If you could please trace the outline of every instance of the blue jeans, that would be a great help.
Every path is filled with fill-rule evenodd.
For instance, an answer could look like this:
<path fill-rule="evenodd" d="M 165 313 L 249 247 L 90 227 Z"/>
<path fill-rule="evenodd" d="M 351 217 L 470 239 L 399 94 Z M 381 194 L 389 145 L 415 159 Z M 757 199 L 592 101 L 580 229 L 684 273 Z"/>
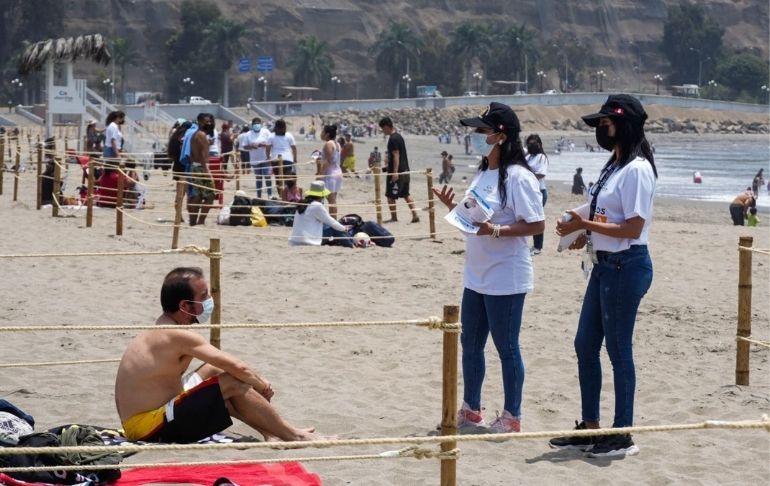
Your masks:
<path fill-rule="evenodd" d="M 535 249 L 542 250 L 543 246 L 544 238 L 544 234 L 540 233 L 533 236 L 533 245 Z M 541 190 L 542 196 L 542 204 L 544 208 L 548 197 L 547 189 Z"/>
<path fill-rule="evenodd" d="M 485 362 L 484 349 L 490 331 L 501 362 L 505 400 L 503 408 L 516 417 L 521 417 L 521 406 L 524 377 L 524 366 L 519 347 L 519 338 L 524 302 L 526 293 L 497 296 L 481 294 L 466 288 L 463 295 L 461 313 L 462 331 L 461 335 L 462 351 L 462 363 L 464 383 L 464 401 L 474 410 L 481 410 L 481 391 L 485 373 Z"/>
<path fill-rule="evenodd" d="M 634 328 L 637 311 L 641 300 L 650 287 L 653 276 L 652 263 L 646 245 L 638 245 L 617 253 L 598 252 L 599 262 L 593 268 L 585 294 L 574 345 L 577 355 L 583 420 L 598 422 L 600 417 L 600 396 L 602 384 L 602 374 L 600 360 L 602 341 L 606 341 L 606 347 L 612 364 L 615 395 L 615 411 L 613 427 L 628 427 L 633 425 L 633 413 L 635 386 L 635 371 L 632 346 Z"/>
<path fill-rule="evenodd" d="M 262 197 L 263 178 L 265 179 L 264 184 L 268 198 L 272 197 L 272 170 L 270 162 L 263 162 L 252 167 L 256 177 L 256 194 L 258 198 Z"/>

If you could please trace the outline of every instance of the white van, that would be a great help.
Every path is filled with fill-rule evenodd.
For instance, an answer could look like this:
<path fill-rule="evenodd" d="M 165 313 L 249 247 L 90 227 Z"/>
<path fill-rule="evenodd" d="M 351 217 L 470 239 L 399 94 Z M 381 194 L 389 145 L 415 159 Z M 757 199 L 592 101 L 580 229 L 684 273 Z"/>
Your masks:
<path fill-rule="evenodd" d="M 189 104 L 206 105 L 211 104 L 211 101 L 200 96 L 190 96 L 189 100 Z"/>

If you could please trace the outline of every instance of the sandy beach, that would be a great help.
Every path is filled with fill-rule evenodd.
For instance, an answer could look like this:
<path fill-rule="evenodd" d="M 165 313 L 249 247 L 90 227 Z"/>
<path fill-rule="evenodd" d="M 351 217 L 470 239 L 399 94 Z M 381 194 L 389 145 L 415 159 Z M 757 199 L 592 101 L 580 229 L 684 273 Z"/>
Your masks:
<path fill-rule="evenodd" d="M 770 412 L 770 349 L 751 347 L 751 386 L 734 386 L 738 281 L 738 237 L 753 236 L 755 248 L 770 248 L 767 213 L 760 228 L 731 227 L 726 205 L 658 198 L 649 238 L 655 279 L 640 308 L 636 326 L 635 355 L 637 370 L 636 425 L 700 422 L 704 420 L 755 420 Z M 409 224 L 405 203 L 399 202 L 400 222 L 387 227 L 398 237 L 394 248 L 288 247 L 288 227 L 219 227 L 211 217 L 202 229 L 182 228 L 180 244 L 206 246 L 212 236 L 222 239 L 222 317 L 224 323 L 417 319 L 441 315 L 443 305 L 461 303 L 464 237 L 442 220 L 446 208 L 437 207 L 437 239 L 428 239 L 428 212 L 420 211 L 421 223 Z M 417 436 L 431 433 L 441 418 L 441 333 L 413 327 L 377 329 L 361 327 L 346 329 L 223 330 L 222 345 L 269 378 L 277 391 L 273 402 L 291 422 L 345 438 Z M 770 479 L 770 435 L 764 430 L 647 433 L 634 438 L 642 453 L 623 460 L 589 460 L 578 453 L 553 451 L 544 440 L 460 444 L 459 485 L 563 485 L 767 484 Z M 162 277 L 175 265 L 200 265 L 208 272 L 208 259 L 191 255 L 21 259 L 0 259 L 0 327 L 51 324 L 150 324 L 160 314 L 159 293 Z M 572 343 L 585 286 L 577 252 L 556 253 L 555 220 L 563 210 L 582 204 L 581 198 L 565 193 L 561 184 L 554 184 L 546 208 L 547 226 L 544 252 L 535 258 L 535 290 L 527 297 L 520 340 L 526 369 L 523 409 L 523 431 L 570 429 L 580 412 L 576 362 Z M 171 178 L 153 170 L 148 199 L 157 209 L 129 212 L 123 237 L 114 236 L 114 212 L 96 209 L 93 228 L 85 228 L 85 210 L 62 211 L 66 217 L 52 218 L 50 209 L 35 211 L 34 172 L 21 174 L 18 203 L 12 202 L 11 174 L 6 173 L 0 203 L 0 254 L 150 251 L 170 248 L 172 226 L 158 221 L 173 218 Z M 118 427 L 113 390 L 117 363 L 54 367 L 0 368 L 0 395 L 35 417 L 37 431 L 72 422 Z M 4 332 L 2 363 L 118 358 L 135 332 L 58 332 Z M 406 459 L 357 462 L 306 463 L 328 485 L 438 485 L 438 461 Z M 283 452 L 149 453 L 128 458 L 126 463 L 373 453 L 399 449 L 399 445 Z M 770 258 L 756 254 L 753 267 L 753 337 L 770 341 Z M 490 419 L 503 406 L 499 361 L 490 343 L 482 402 Z M 439 168 L 441 147 L 433 137 L 405 137 L 413 169 Z M 340 204 L 366 204 L 373 200 L 372 181 L 346 178 Z M 604 388 L 602 403 L 603 424 L 611 424 L 613 401 L 611 366 L 603 352 Z M 412 175 L 412 191 L 420 207 L 428 206 L 425 176 Z M 359 169 L 373 146 L 386 147 L 381 137 L 356 144 Z M 339 209 L 374 219 L 372 204 Z M 302 161 L 322 143 L 301 141 L 298 148 Z M 250 429 L 239 422 L 231 430 L 248 435 Z M 314 166 L 302 164 L 299 175 L 310 175 Z M 250 175 L 242 183 L 250 193 L 255 183 Z M 235 183 L 228 182 L 226 200 L 231 201 Z M 545 136 L 547 145 L 563 133 L 552 132 Z M 72 173 L 69 180 L 79 183 L 80 174 Z"/>

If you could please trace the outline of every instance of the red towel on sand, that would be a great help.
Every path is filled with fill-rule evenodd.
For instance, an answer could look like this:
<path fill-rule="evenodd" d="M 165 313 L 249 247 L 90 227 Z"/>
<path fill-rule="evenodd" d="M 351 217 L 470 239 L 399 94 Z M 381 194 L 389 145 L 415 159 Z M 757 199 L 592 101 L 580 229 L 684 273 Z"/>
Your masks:
<path fill-rule="evenodd" d="M 286 462 L 285 463 L 267 464 L 210 465 L 198 466 L 165 466 L 150 468 L 124 470 L 120 479 L 113 484 L 117 486 L 136 486 L 155 483 L 186 483 L 210 486 L 219 478 L 226 477 L 239 486 L 256 486 L 260 485 L 281 486 L 323 486 L 320 477 L 313 473 L 308 473 L 299 462 Z"/>

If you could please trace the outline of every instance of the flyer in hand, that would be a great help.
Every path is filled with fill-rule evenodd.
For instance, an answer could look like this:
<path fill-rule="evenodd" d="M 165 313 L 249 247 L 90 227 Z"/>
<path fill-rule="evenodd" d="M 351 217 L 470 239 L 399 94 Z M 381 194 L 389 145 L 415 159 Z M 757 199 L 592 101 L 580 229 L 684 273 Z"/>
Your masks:
<path fill-rule="evenodd" d="M 490 220 L 494 212 L 489 204 L 475 189 L 471 189 L 466 195 L 445 217 L 448 222 L 462 231 L 471 234 L 475 234 L 479 231 L 479 227 L 473 223 L 482 223 Z"/>

